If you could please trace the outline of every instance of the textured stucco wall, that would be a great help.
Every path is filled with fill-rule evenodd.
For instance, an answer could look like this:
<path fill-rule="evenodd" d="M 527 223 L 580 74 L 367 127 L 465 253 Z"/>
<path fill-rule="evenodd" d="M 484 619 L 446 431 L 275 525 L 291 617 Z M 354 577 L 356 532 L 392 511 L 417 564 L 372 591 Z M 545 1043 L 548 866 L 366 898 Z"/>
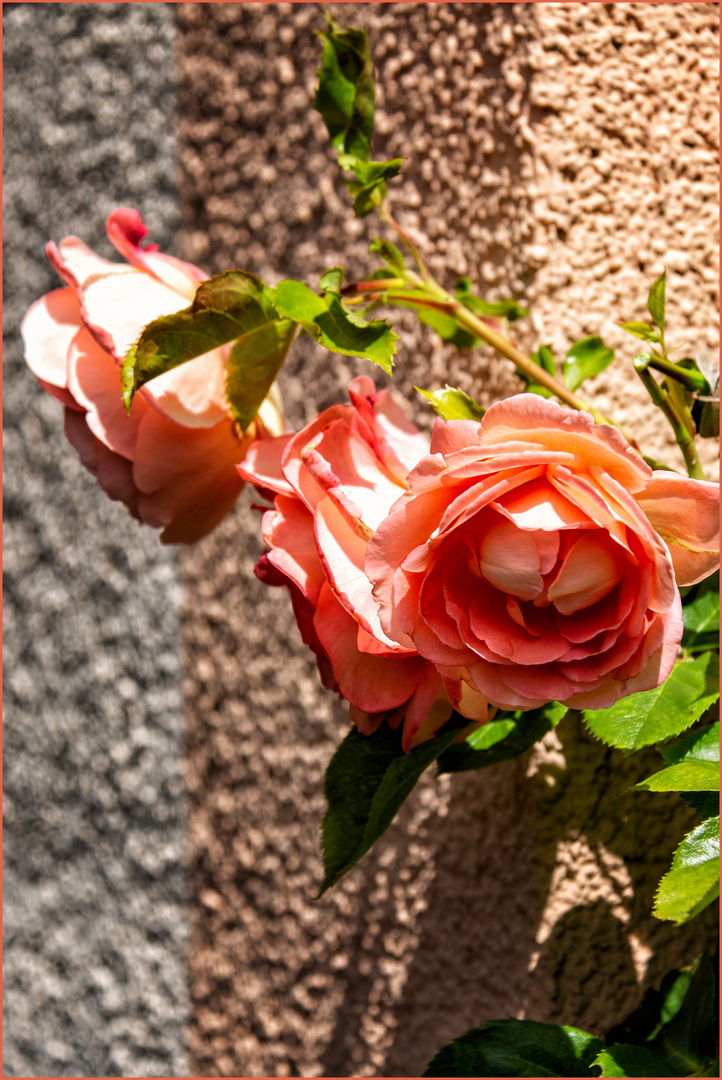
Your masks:
<path fill-rule="evenodd" d="M 178 640 L 178 558 L 130 520 L 124 508 L 107 500 L 63 438 L 62 407 L 43 392 L 23 361 L 18 325 L 29 303 L 62 284 L 44 257 L 45 242 L 75 233 L 108 257 L 115 254 L 105 236 L 105 217 L 116 205 L 137 205 L 159 242 L 169 245 L 177 218 L 175 191 L 176 154 L 172 46 L 175 31 L 171 8 L 155 4 L 5 4 L 4 36 L 4 1076 L 180 1076 L 188 1073 L 184 1033 L 187 1014 L 187 888 L 184 864 L 183 789 L 179 761 L 183 741 Z"/>
<path fill-rule="evenodd" d="M 196 550 L 182 554 L 189 747 L 187 764 L 194 896 L 191 1053 L 201 1075 L 417 1075 L 440 1044 L 483 1020 L 511 1015 L 560 1020 L 600 1030 L 622 1018 L 667 968 L 692 955 L 714 925 L 714 912 L 681 933 L 650 918 L 653 889 L 691 815 L 678 802 L 621 794 L 652 762 L 607 753 L 569 722 L 536 754 L 486 773 L 422 783 L 387 837 L 357 869 L 318 903 L 312 900 L 321 875 L 318 843 L 323 769 L 346 726 L 345 708 L 321 691 L 311 658 L 300 646 L 286 594 L 254 582 L 250 570 L 261 549 L 249 495 L 238 512 Z M 394 210 L 405 227 L 423 234 L 429 263 L 448 282 L 466 272 L 489 293 L 529 298 L 536 314 L 519 338 L 528 345 L 551 339 L 561 352 L 580 334 L 600 332 L 621 343 L 612 320 L 643 316 L 645 292 L 669 247 L 675 251 L 670 306 L 675 326 L 701 347 L 714 343 L 715 201 L 711 192 L 716 8 L 704 5 L 464 4 L 331 5 L 334 16 L 369 28 L 380 88 L 377 157 L 405 156 L 403 177 L 392 185 Z M 371 265 L 365 249 L 378 224 L 354 221 L 319 118 L 310 112 L 322 16 L 316 5 L 188 5 L 180 5 L 182 212 L 179 242 L 186 254 L 217 272 L 238 264 L 273 282 L 294 275 L 314 285 L 324 268 L 343 260 L 352 279 Z M 404 314 L 394 386 L 426 426 L 430 420 L 411 387 L 458 383 L 485 402 L 519 387 L 509 364 L 480 353 L 459 356 Z M 348 377 L 369 365 L 329 357 L 306 340 L 295 348 L 280 378 L 294 427 L 344 396 Z M 632 339 L 610 371 L 591 389 L 660 454 L 669 450 L 630 372 Z M 641 182 L 656 174 L 656 202 Z M 682 126 L 687 114 L 700 119 L 692 135 Z"/>

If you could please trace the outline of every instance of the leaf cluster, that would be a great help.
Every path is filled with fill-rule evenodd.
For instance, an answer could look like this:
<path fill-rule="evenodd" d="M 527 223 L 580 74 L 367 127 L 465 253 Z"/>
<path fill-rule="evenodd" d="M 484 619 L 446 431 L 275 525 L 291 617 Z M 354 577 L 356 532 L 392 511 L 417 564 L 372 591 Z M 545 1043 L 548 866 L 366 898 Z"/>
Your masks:
<path fill-rule="evenodd" d="M 653 912 L 658 918 L 684 924 L 715 900 L 719 894 L 719 722 L 694 727 L 719 698 L 719 598 L 718 575 L 687 591 L 683 604 L 683 654 L 664 683 L 659 687 L 624 698 L 608 709 L 584 712 L 586 727 L 604 743 L 627 752 L 655 744 L 666 766 L 635 786 L 641 791 L 678 793 L 706 819 L 685 836 L 675 852 L 670 870 L 663 876 L 656 895 Z M 683 738 L 671 741 L 688 731 Z"/>
<path fill-rule="evenodd" d="M 236 270 L 215 276 L 201 284 L 190 307 L 155 320 L 145 327 L 137 343 L 128 351 L 122 366 L 123 399 L 129 410 L 135 392 L 152 379 L 214 349 L 230 344 L 226 367 L 226 394 L 231 412 L 244 431 L 251 423 L 283 364 L 291 344 L 299 328 L 333 352 L 369 359 L 390 373 L 397 336 L 385 320 L 367 321 L 346 306 L 339 293 L 344 271 L 334 267 L 322 276 L 320 296 L 303 283 L 285 279 L 274 289 L 246 271 Z"/>

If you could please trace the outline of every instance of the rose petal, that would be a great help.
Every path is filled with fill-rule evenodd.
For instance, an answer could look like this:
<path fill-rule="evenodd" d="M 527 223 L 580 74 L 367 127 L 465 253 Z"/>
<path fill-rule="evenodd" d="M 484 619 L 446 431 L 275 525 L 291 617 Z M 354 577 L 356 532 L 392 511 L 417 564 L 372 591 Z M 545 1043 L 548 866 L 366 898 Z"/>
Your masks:
<path fill-rule="evenodd" d="M 655 530 L 668 545 L 678 585 L 685 586 L 697 583 L 715 571 L 719 565 L 719 485 L 708 482 L 681 477 L 674 473 L 660 471 L 654 473 L 645 490 L 634 496 Z"/>
<path fill-rule="evenodd" d="M 70 288 L 60 288 L 47 294 L 30 306 L 21 323 L 21 332 L 25 345 L 25 359 L 32 372 L 46 383 L 62 388 L 67 387 L 67 355 L 70 344 L 81 325 L 80 304 L 74 291 Z"/>

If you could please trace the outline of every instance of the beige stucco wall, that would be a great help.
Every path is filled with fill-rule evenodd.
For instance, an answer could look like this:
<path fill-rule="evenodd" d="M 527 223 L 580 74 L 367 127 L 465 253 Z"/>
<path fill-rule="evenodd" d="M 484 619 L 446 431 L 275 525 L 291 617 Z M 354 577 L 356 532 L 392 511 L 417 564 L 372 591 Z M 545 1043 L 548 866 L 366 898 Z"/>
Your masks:
<path fill-rule="evenodd" d="M 537 752 L 494 770 L 421 784 L 386 837 L 353 873 L 317 903 L 322 772 L 348 724 L 343 706 L 321 690 L 311 657 L 301 646 L 285 591 L 267 589 L 253 578 L 252 566 L 263 546 L 248 494 L 231 519 L 182 559 L 187 595 L 184 620 L 194 911 L 192 1052 L 199 1075 L 418 1075 L 439 1045 L 485 1019 L 513 1016 L 560 1020 L 600 1031 L 623 1017 L 667 968 L 690 959 L 713 934 L 713 911 L 679 931 L 649 916 L 654 887 L 692 816 L 675 797 L 623 793 L 655 760 L 609 753 L 568 720 Z M 335 18 L 364 25 L 370 32 L 380 88 L 377 155 L 407 158 L 392 204 L 403 225 L 425 236 L 424 253 L 446 283 L 466 272 L 491 296 L 528 298 L 534 315 L 518 337 L 526 347 L 552 340 L 560 356 L 577 336 L 600 332 L 619 349 L 618 359 L 588 390 L 655 454 L 676 461 L 631 369 L 634 346 L 612 323 L 643 316 L 647 288 L 665 261 L 670 270 L 669 319 L 676 337 L 698 348 L 716 346 L 717 212 L 716 101 L 717 7 L 709 4 L 462 4 L 330 5 Z M 215 272 L 239 265 L 273 282 L 290 275 L 315 283 L 324 268 L 343 260 L 352 279 L 372 265 L 365 250 L 378 225 L 353 219 L 318 116 L 310 112 L 322 16 L 317 5 L 179 4 L 183 181 L 182 254 Z M 509 364 L 484 353 L 457 354 L 402 313 L 395 389 L 426 427 L 432 418 L 417 401 L 412 386 L 461 385 L 485 403 L 520 387 Z M 348 378 L 370 368 L 350 358 L 331 358 L 305 339 L 287 362 L 281 382 L 293 427 L 344 397 Z"/>

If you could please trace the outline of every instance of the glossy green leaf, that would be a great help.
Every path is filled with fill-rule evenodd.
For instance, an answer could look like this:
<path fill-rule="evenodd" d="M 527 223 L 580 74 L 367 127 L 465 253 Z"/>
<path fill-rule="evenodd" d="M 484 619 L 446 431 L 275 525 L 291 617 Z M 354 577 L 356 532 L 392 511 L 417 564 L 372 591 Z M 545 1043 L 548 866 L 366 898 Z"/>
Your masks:
<path fill-rule="evenodd" d="M 650 289 L 648 297 L 648 310 L 654 322 L 664 334 L 665 324 L 665 301 L 666 279 L 666 268 L 653 284 Z"/>
<path fill-rule="evenodd" d="M 370 148 L 375 112 L 375 89 L 374 72 L 368 40 L 365 32 L 352 28 L 345 29 L 329 18 L 327 32 L 318 32 L 325 46 L 314 107 L 325 121 L 332 144 L 337 151 L 352 155 L 366 162 L 371 158 Z"/>
<path fill-rule="evenodd" d="M 592 336 L 581 340 L 573 344 L 567 353 L 563 368 L 563 380 L 566 387 L 574 392 L 584 380 L 597 374 L 606 369 L 614 359 L 614 350 L 608 348 L 600 337 Z"/>
<path fill-rule="evenodd" d="M 369 253 L 376 254 L 391 268 L 396 271 L 403 271 L 405 268 L 405 260 L 403 255 L 397 246 L 390 241 L 378 238 L 374 238 L 369 245 Z"/>
<path fill-rule="evenodd" d="M 719 742 L 720 734 L 719 722 L 698 728 L 673 744 L 658 748 L 668 765 L 690 760 L 705 760 L 719 762 L 720 746 Z M 705 817 L 719 816 L 719 792 L 682 792 L 681 794 L 685 801 Z"/>
<path fill-rule="evenodd" d="M 718 1025 L 716 1003 L 718 987 L 718 975 L 717 966 L 708 954 L 702 954 L 695 961 L 682 1006 L 671 1020 L 663 1029 L 653 1045 L 653 1049 L 671 1063 L 676 1069 L 677 1075 L 687 1076 L 705 1071 L 717 1054 Z"/>
<path fill-rule="evenodd" d="M 466 289 L 462 289 L 459 285 L 466 285 L 469 279 L 460 279 L 456 287 L 456 297 L 468 309 L 481 316 L 500 318 L 504 318 L 512 322 L 527 316 L 529 311 L 522 307 L 516 300 L 510 299 L 499 301 L 486 301 L 476 296 Z"/>
<path fill-rule="evenodd" d="M 647 1048 L 628 1044 L 616 1044 L 601 1051 L 592 1064 L 601 1068 L 601 1074 L 592 1074 L 604 1077 L 673 1077 L 679 1075 L 672 1065 L 659 1055 Z"/>
<path fill-rule="evenodd" d="M 296 331 L 296 324 L 286 319 L 277 319 L 247 332 L 236 340 L 230 351 L 226 371 L 226 394 L 231 411 L 244 432 L 256 416 L 263 401 L 267 395 L 283 364 Z"/>
<path fill-rule="evenodd" d="M 637 784 L 636 788 L 649 791 L 660 792 L 712 791 L 719 790 L 719 767 L 718 763 L 707 761 L 696 761 L 692 760 L 675 764 L 656 773 Z"/>
<path fill-rule="evenodd" d="M 237 270 L 211 278 L 200 285 L 192 304 L 187 308 L 173 314 L 156 319 L 145 327 L 138 341 L 129 351 L 123 363 L 121 375 L 124 402 L 129 410 L 135 392 L 148 381 L 179 365 L 274 321 L 278 316 L 273 305 L 273 291 L 256 276 Z"/>
<path fill-rule="evenodd" d="M 418 307 L 410 304 L 406 305 L 400 299 L 394 299 L 393 303 L 398 306 L 408 306 L 413 307 L 419 319 L 422 323 L 431 327 L 444 340 L 452 344 L 458 349 L 471 349 L 480 344 L 480 339 L 458 324 L 452 315 L 429 308 Z"/>
<path fill-rule="evenodd" d="M 637 322 L 633 321 L 625 323 L 617 323 L 618 326 L 627 332 L 640 339 L 653 342 L 661 342 L 661 335 L 647 322 Z"/>
<path fill-rule="evenodd" d="M 603 742 L 624 750 L 635 750 L 643 746 L 669 740 L 691 726 L 719 696 L 719 656 L 708 651 L 690 660 L 684 660 L 677 663 L 666 681 L 659 687 L 623 698 L 607 709 L 584 712 L 585 722 L 590 731 Z"/>
<path fill-rule="evenodd" d="M 720 722 L 716 722 L 696 729 L 674 743 L 658 748 L 668 766 L 687 761 L 703 760 L 718 763 L 720 759 Z"/>
<path fill-rule="evenodd" d="M 328 806 L 323 822 L 322 835 L 324 877 L 319 896 L 332 886 L 357 863 L 386 830 L 425 769 L 459 736 L 460 726 L 469 723 L 454 713 L 452 728 L 406 753 L 402 751 L 400 731 L 392 731 L 385 723 L 371 736 L 362 735 L 355 728 L 350 731 L 333 756 L 325 775 L 324 790 Z"/>
<path fill-rule="evenodd" d="M 444 420 L 461 419 L 468 419 L 479 421 L 483 418 L 485 410 L 474 401 L 471 397 L 461 390 L 447 386 L 442 390 L 426 391 L 416 387 L 417 391 L 430 402 L 437 414 Z"/>
<path fill-rule="evenodd" d="M 531 355 L 530 359 L 541 367 L 551 375 L 556 376 L 556 365 L 550 344 L 542 345 L 535 351 Z M 527 374 L 517 369 L 517 374 L 527 383 L 526 390 L 546 398 L 550 398 L 554 396 L 551 390 L 530 378 Z"/>
<path fill-rule="evenodd" d="M 400 172 L 403 162 L 401 158 L 385 162 L 361 161 L 352 155 L 339 155 L 339 163 L 343 168 L 352 171 L 357 179 L 345 181 L 354 199 L 353 208 L 357 217 L 364 217 L 381 204 L 387 193 L 386 180 L 393 178 Z"/>
<path fill-rule="evenodd" d="M 706 820 L 684 838 L 676 850 L 670 871 L 662 878 L 656 896 L 653 912 L 658 918 L 673 921 L 679 925 L 688 921 L 716 899 L 719 894 L 719 816 Z"/>
<path fill-rule="evenodd" d="M 702 582 L 691 599 L 683 603 L 684 632 L 682 642 L 683 648 L 692 652 L 719 649 L 720 599 L 718 589 L 704 589 L 700 587 L 707 583 Z"/>
<path fill-rule="evenodd" d="M 463 741 L 452 745 L 439 756 L 438 773 L 467 771 L 483 768 L 516 758 L 526 751 L 557 725 L 567 713 L 567 707 L 556 702 L 551 702 L 538 709 L 504 715 L 476 729 Z"/>
<path fill-rule="evenodd" d="M 591 1075 L 589 1069 L 603 1045 L 600 1039 L 576 1028 L 523 1020 L 508 1019 L 490 1022 L 469 1031 L 440 1050 L 424 1072 L 424 1077 L 576 1077 Z"/>
<path fill-rule="evenodd" d="M 275 289 L 275 300 L 277 309 L 280 314 L 300 324 L 320 343 L 332 351 L 368 359 L 379 365 L 387 372 L 391 372 L 397 336 L 386 321 L 380 320 L 367 322 L 359 315 L 345 308 L 339 296 L 328 292 L 323 298 L 318 296 L 303 283 L 285 279 Z"/>
<path fill-rule="evenodd" d="M 336 266 L 325 271 L 320 280 L 320 287 L 323 292 L 332 292 L 340 295 L 341 288 L 346 273 L 342 267 Z"/>

